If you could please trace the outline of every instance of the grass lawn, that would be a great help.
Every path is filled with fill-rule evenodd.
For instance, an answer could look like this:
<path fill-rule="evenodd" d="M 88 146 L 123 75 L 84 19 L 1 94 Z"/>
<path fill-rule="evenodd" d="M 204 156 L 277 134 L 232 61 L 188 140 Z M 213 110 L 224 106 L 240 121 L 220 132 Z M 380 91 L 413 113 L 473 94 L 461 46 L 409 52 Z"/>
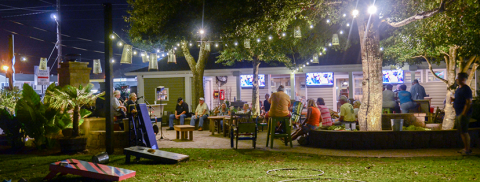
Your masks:
<path fill-rule="evenodd" d="M 325 172 L 323 177 L 344 178 L 368 181 L 443 181 L 447 180 L 458 181 L 471 181 L 480 179 L 480 156 L 436 157 L 412 158 L 367 158 L 345 157 L 333 157 L 281 152 L 264 151 L 260 150 L 202 149 L 163 149 L 169 151 L 190 155 L 189 161 L 173 165 L 154 164 L 143 158 L 139 164 L 124 164 L 125 156 L 120 154 L 110 155 L 110 165 L 137 171 L 137 176 L 126 181 L 278 181 L 297 178 L 307 175 L 319 174 L 318 172 L 305 170 L 297 171 L 285 171 L 273 172 L 278 175 L 288 175 L 293 178 L 287 178 L 267 175 L 266 171 L 271 169 L 288 168 L 320 169 Z M 12 179 L 17 182 L 22 177 L 30 181 L 39 181 L 47 175 L 49 163 L 68 158 L 75 158 L 81 160 L 90 161 L 92 155 L 52 155 L 48 156 L 30 155 L 0 155 L 0 182 L 4 179 Z M 58 177 L 54 181 L 91 181 L 90 179 L 69 175 Z"/>

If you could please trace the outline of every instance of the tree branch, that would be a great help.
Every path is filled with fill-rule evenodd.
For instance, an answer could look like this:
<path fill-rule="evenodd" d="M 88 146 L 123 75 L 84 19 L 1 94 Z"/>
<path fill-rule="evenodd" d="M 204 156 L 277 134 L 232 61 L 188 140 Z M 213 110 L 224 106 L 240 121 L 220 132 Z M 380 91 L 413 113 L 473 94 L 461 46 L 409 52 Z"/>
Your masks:
<path fill-rule="evenodd" d="M 476 55 L 472 57 L 463 65 L 465 66 L 461 69 L 461 73 L 462 72 L 466 73 L 472 64 L 472 63 L 476 62 L 477 58 L 478 59 L 477 55 Z"/>
<path fill-rule="evenodd" d="M 187 41 L 181 41 L 181 43 L 182 45 L 180 46 L 183 52 L 185 58 L 192 72 L 196 72 L 197 71 L 196 66 L 196 62 L 194 58 L 191 54 L 187 45 Z"/>
<path fill-rule="evenodd" d="M 475 73 L 477 69 L 479 66 L 479 64 L 478 63 L 474 63 L 471 70 L 470 69 L 470 73 L 466 83 L 470 86 L 473 79 L 475 75 Z"/>
<path fill-rule="evenodd" d="M 429 11 L 419 13 L 403 20 L 399 22 L 391 22 L 387 19 L 388 20 L 381 20 L 387 23 L 389 25 L 393 27 L 401 27 L 413 22 L 419 20 L 426 18 L 431 17 L 438 13 L 443 12 L 445 9 L 445 4 L 447 4 L 447 5 L 455 1 L 456 0 L 450 0 L 446 2 L 444 1 L 446 0 L 442 0 L 439 7 Z"/>
<path fill-rule="evenodd" d="M 432 65 L 429 59 L 425 56 L 419 56 L 423 58 L 427 61 L 427 62 L 429 66 L 429 69 L 434 76 L 438 79 L 442 81 L 446 84 L 448 85 L 448 81 L 442 78 L 435 74 L 435 71 L 434 73 Z"/>

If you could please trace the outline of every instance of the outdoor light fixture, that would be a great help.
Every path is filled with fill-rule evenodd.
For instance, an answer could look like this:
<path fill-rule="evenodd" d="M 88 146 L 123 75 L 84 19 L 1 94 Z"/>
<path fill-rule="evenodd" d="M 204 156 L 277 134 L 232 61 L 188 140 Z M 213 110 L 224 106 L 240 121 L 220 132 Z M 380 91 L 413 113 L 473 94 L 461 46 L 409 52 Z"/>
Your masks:
<path fill-rule="evenodd" d="M 55 20 L 57 20 L 57 18 L 56 14 L 51 14 L 51 18 Z"/>
<path fill-rule="evenodd" d="M 144 56 L 146 55 L 143 53 L 141 53 L 142 58 Z"/>
<path fill-rule="evenodd" d="M 383 47 L 382 48 L 381 46 L 380 51 L 383 51 Z"/>
<path fill-rule="evenodd" d="M 113 34 L 109 37 L 112 39 L 115 39 L 115 36 Z"/>
<path fill-rule="evenodd" d="M 257 42 L 260 42 L 260 38 L 259 39 L 258 37 Z"/>
<path fill-rule="evenodd" d="M 282 36 L 285 37 L 286 35 L 285 31 L 283 34 L 282 32 Z"/>
<path fill-rule="evenodd" d="M 310 25 L 310 29 L 313 29 L 315 27 L 312 25 Z"/>
<path fill-rule="evenodd" d="M 177 46 L 180 46 L 179 42 L 178 44 L 177 42 Z"/>
<path fill-rule="evenodd" d="M 343 14 L 343 17 L 346 17 L 346 14 Z"/>
<path fill-rule="evenodd" d="M 309 61 L 313 63 L 313 59 L 312 59 Z"/>
<path fill-rule="evenodd" d="M 269 40 L 273 40 L 271 39 L 274 37 L 270 36 L 268 38 Z"/>
<path fill-rule="evenodd" d="M 165 54 L 162 54 L 162 57 L 165 57 Z"/>
<path fill-rule="evenodd" d="M 116 45 L 121 46 L 124 44 L 122 42 L 117 42 L 119 43 Z"/>
<path fill-rule="evenodd" d="M 147 55 L 147 59 L 148 58 L 151 56 Z"/>
<path fill-rule="evenodd" d="M 342 34 L 343 34 L 343 31 L 341 29 L 339 33 Z"/>
<path fill-rule="evenodd" d="M 192 43 L 189 43 L 189 46 L 192 46 Z"/>
<path fill-rule="evenodd" d="M 174 47 L 174 50 L 177 50 L 177 47 Z"/>
<path fill-rule="evenodd" d="M 330 23 L 330 20 L 328 19 L 325 21 L 328 23 Z"/>
<path fill-rule="evenodd" d="M 326 48 L 322 49 L 325 51 L 328 49 Z"/>
<path fill-rule="evenodd" d="M 159 54 L 158 56 L 157 54 L 157 58 L 160 58 Z"/>
<path fill-rule="evenodd" d="M 9 68 L 9 67 L 5 65 L 1 67 L 3 68 L 2 69 L 7 72 Z"/>
<path fill-rule="evenodd" d="M 110 61 L 113 63 L 115 63 L 115 60 L 113 59 Z"/>
<path fill-rule="evenodd" d="M 27 60 L 26 57 L 22 57 L 21 59 L 22 61 L 26 61 Z"/>
<path fill-rule="evenodd" d="M 199 33 L 203 35 L 205 32 L 202 28 L 201 30 L 200 28 Z"/>
<path fill-rule="evenodd" d="M 368 9 L 368 13 L 371 14 L 372 14 L 376 13 L 377 9 L 377 7 L 373 5 L 371 5 Z"/>
<path fill-rule="evenodd" d="M 320 56 L 324 54 L 320 52 L 319 54 Z"/>
<path fill-rule="evenodd" d="M 237 46 L 239 44 L 236 42 L 234 42 L 234 45 Z"/>
<path fill-rule="evenodd" d="M 356 9 L 352 11 L 352 13 L 353 17 L 357 17 L 359 13 L 360 12 Z"/>
<path fill-rule="evenodd" d="M 303 67 L 307 66 L 305 65 L 304 63 Z"/>
<path fill-rule="evenodd" d="M 332 43 L 329 43 L 330 48 L 332 45 Z"/>
<path fill-rule="evenodd" d="M 348 23 L 345 25 L 348 27 L 351 25 Z"/>
<path fill-rule="evenodd" d="M 136 55 L 137 53 L 137 51 L 134 51 L 133 54 Z"/>
<path fill-rule="evenodd" d="M 307 62 L 306 65 L 309 65 L 309 62 Z"/>
<path fill-rule="evenodd" d="M 216 42 L 215 47 L 218 47 L 218 43 L 217 44 Z"/>
<path fill-rule="evenodd" d="M 156 50 L 158 54 L 160 51 L 159 49 Z"/>

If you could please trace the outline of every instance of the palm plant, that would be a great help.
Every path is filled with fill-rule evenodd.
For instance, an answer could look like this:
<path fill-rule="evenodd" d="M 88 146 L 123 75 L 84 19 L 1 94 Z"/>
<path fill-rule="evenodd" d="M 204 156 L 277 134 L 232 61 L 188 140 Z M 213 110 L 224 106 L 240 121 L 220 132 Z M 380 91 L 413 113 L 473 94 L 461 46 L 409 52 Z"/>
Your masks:
<path fill-rule="evenodd" d="M 55 87 L 53 88 L 48 88 L 44 100 L 44 102 L 49 104 L 49 107 L 65 112 L 73 110 L 73 128 L 72 137 L 76 137 L 79 136 L 79 123 L 80 117 L 85 117 L 90 114 L 85 114 L 79 115 L 82 113 L 87 113 L 85 109 L 81 108 L 85 106 L 90 106 L 94 105 L 96 100 L 105 94 L 105 92 L 98 94 L 91 93 L 91 89 L 93 88 L 93 84 L 89 84 L 84 87 L 80 85 L 78 88 L 73 86 L 67 85 L 63 87 L 56 87 L 52 85 L 48 87 Z"/>

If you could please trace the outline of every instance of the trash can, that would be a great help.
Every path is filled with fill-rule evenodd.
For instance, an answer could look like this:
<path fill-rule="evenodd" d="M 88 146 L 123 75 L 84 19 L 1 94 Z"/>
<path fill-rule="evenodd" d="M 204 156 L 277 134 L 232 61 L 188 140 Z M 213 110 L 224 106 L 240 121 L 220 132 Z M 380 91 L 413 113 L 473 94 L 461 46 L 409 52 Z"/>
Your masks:
<path fill-rule="evenodd" d="M 404 119 L 391 119 L 392 130 L 395 131 L 402 131 L 403 127 L 403 125 Z"/>
<path fill-rule="evenodd" d="M 103 152 L 101 153 L 96 155 L 92 157 L 92 161 L 93 163 L 106 164 L 109 162 L 109 157 L 107 152 Z"/>

